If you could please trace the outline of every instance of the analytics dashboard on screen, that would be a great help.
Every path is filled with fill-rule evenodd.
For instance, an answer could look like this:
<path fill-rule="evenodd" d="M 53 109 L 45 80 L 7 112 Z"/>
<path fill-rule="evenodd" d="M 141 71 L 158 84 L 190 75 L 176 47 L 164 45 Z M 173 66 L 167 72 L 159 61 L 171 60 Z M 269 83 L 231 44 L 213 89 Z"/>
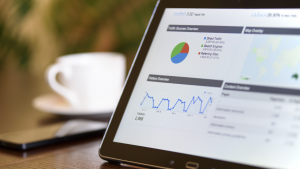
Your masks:
<path fill-rule="evenodd" d="M 166 9 L 164 13 L 135 86 L 114 139 L 114 142 L 140 146 L 209 158 L 263 167 L 296 168 L 300 167 L 300 55 L 300 9 L 173 9 Z"/>

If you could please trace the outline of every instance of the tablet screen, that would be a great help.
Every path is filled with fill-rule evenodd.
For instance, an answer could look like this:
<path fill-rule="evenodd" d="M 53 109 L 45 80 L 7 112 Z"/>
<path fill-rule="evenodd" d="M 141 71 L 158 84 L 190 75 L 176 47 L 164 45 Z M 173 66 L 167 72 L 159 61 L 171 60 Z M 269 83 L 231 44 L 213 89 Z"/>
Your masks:
<path fill-rule="evenodd" d="M 173 9 L 166 9 L 162 18 L 131 96 L 119 127 L 113 142 L 140 146 L 174 152 L 262 167 L 281 168 L 300 168 L 300 162 L 300 24 L 299 20 L 300 10 L 296 9 Z"/>

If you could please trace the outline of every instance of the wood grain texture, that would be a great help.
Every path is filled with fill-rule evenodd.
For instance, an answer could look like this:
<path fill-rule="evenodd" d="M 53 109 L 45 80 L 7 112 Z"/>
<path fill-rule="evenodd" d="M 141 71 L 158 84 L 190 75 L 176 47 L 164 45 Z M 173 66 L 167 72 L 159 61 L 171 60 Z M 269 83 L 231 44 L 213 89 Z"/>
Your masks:
<path fill-rule="evenodd" d="M 87 168 L 113 169 L 120 169 L 141 168 L 137 167 L 128 165 L 121 165 L 111 164 L 99 158 L 97 151 L 101 140 L 98 138 L 92 138 L 70 143 L 64 143 L 60 145 L 55 145 L 33 150 L 27 151 L 22 153 L 15 150 L 0 149 L 0 168 L 17 168 L 21 169 L 34 168 Z"/>

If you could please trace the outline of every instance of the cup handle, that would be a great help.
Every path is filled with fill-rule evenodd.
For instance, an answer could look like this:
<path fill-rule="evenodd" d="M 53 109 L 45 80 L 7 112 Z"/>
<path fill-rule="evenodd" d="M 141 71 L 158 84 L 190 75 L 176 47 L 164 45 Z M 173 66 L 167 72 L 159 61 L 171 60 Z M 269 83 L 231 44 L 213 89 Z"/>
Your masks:
<path fill-rule="evenodd" d="M 65 98 L 70 103 L 72 107 L 75 107 L 79 102 L 78 96 L 72 91 L 63 86 L 57 82 L 56 77 L 58 73 L 65 73 L 63 74 L 67 77 L 71 77 L 72 76 L 72 72 L 71 69 L 65 66 L 58 64 L 54 64 L 49 66 L 46 72 L 46 77 L 47 81 L 52 89 L 57 93 Z"/>

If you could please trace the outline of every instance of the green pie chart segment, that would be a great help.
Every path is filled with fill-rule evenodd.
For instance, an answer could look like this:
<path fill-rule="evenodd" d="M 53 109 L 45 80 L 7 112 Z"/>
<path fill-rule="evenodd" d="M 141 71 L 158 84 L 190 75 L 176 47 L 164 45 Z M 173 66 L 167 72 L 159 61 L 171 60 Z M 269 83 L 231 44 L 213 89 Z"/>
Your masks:
<path fill-rule="evenodd" d="M 187 57 L 189 50 L 189 46 L 186 42 L 182 42 L 180 43 L 177 45 L 176 45 L 171 54 L 171 61 L 176 64 L 180 63 L 181 62 Z"/>

